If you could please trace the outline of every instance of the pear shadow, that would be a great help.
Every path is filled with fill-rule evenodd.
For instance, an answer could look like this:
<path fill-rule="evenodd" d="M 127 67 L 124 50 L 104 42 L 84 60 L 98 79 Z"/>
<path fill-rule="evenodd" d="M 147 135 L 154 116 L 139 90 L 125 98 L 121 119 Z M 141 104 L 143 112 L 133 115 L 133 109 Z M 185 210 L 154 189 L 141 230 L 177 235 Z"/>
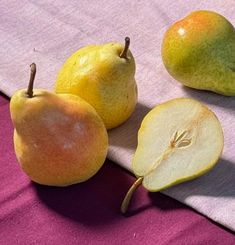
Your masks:
<path fill-rule="evenodd" d="M 172 187 L 165 191 L 163 193 L 176 195 L 180 197 L 184 200 L 188 197 L 193 196 L 205 196 L 218 197 L 235 198 L 235 163 L 232 162 L 226 159 L 221 158 L 214 168 L 207 173 L 193 180 L 182 183 Z"/>
<path fill-rule="evenodd" d="M 222 95 L 209 91 L 203 90 L 199 90 L 191 88 L 184 86 L 182 86 L 183 91 L 189 96 L 193 98 L 203 102 L 207 104 L 211 104 L 214 105 L 231 110 L 235 111 L 235 96 L 228 96 Z"/>
<path fill-rule="evenodd" d="M 182 202 L 191 196 L 205 196 L 218 197 L 225 198 L 223 197 L 231 198 L 235 198 L 235 164 L 225 159 L 221 159 L 213 169 L 208 173 L 193 180 L 188 181 L 174 186 L 161 192 L 149 192 L 144 189 L 148 196 L 149 202 L 138 206 L 138 200 L 140 195 L 137 190 L 133 197 L 133 200 L 131 200 L 130 207 L 128 211 L 124 216 L 129 217 L 136 215 L 149 209 L 156 208 L 165 211 L 169 210 L 182 209 L 189 209 L 198 212 L 194 209 L 178 201 L 170 196 L 174 196 L 181 197 Z"/>
<path fill-rule="evenodd" d="M 111 146 L 119 146 L 126 149 L 136 149 L 137 145 L 137 135 L 142 121 L 145 116 L 152 108 L 140 103 L 137 103 L 136 107 L 130 118 L 128 120 L 118 127 L 108 131 L 109 135 L 109 142 Z"/>
<path fill-rule="evenodd" d="M 0 98 L 1 96 L 0 101 L 0 106 L 3 106 L 9 103 L 10 99 L 9 97 L 0 91 Z"/>
<path fill-rule="evenodd" d="M 73 185 L 66 187 L 50 187 L 37 184 L 33 184 L 38 198 L 49 208 L 63 216 L 68 218 L 76 222 L 89 226 L 97 226 L 97 227 L 105 225 L 110 222 L 114 222 L 114 220 L 120 218 L 120 202 L 125 194 L 125 192 L 131 184 L 131 176 L 111 161 L 107 160 L 102 168 L 96 175 L 86 182 Z"/>
<path fill-rule="evenodd" d="M 165 211 L 169 210 L 184 209 L 191 209 L 191 208 L 170 197 L 159 192 L 154 193 L 152 192 L 148 192 L 147 190 L 143 190 L 146 191 L 148 198 L 148 203 L 138 206 L 139 205 L 135 203 L 138 202 L 138 196 L 133 198 L 135 200 L 132 200 L 129 208 L 127 213 L 123 216 L 127 217 L 131 217 L 139 214 L 145 211 L 147 211 L 151 209 L 157 209 Z"/>

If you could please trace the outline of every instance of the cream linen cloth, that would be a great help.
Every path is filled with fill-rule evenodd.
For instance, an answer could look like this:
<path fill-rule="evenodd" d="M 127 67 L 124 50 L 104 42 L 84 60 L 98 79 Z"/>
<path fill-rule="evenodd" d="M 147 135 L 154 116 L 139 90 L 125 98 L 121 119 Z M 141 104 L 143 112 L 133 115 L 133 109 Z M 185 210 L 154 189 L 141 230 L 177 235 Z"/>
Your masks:
<path fill-rule="evenodd" d="M 142 119 L 147 112 L 156 105 L 167 100 L 178 97 L 192 97 L 205 103 L 215 112 L 222 124 L 225 140 L 224 153 L 217 166 L 209 173 L 195 180 L 171 188 L 162 192 L 188 205 L 217 222 L 235 231 L 235 151 L 234 147 L 235 139 L 235 97 L 226 97 L 216 94 L 185 88 L 168 75 L 162 63 L 160 52 L 162 37 L 168 26 L 178 19 L 197 9 L 206 9 L 216 11 L 227 17 L 235 26 L 235 1 L 231 0 L 211 1 L 201 1 L 195 0 L 189 1 L 177 0 L 143 1 L 110 1 L 106 0 L 98 1 L 53 1 L 45 0 L 13 1 L 1 0 L 0 8 L 0 90 L 10 97 L 16 89 L 27 87 L 29 72 L 29 63 L 36 62 L 38 69 L 35 86 L 52 90 L 56 75 L 66 58 L 79 48 L 86 45 L 114 41 L 124 43 L 125 36 L 131 36 L 131 49 L 135 57 L 137 66 L 136 79 L 138 83 L 139 97 L 138 106 L 130 119 L 120 127 L 109 132 L 110 140 L 110 147 L 108 157 L 127 169 L 131 170 L 130 164 L 136 145 L 137 131 Z"/>

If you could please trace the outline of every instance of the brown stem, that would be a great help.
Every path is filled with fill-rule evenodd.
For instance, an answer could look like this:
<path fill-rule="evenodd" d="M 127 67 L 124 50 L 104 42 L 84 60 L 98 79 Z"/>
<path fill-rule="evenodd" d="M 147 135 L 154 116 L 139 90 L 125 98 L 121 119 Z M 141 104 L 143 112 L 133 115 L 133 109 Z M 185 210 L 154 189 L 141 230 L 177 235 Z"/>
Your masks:
<path fill-rule="evenodd" d="M 36 73 L 36 64 L 34 63 L 33 62 L 30 66 L 31 73 L 30 74 L 30 78 L 28 86 L 27 92 L 26 92 L 29 98 L 32 98 L 33 96 L 33 86 Z"/>
<path fill-rule="evenodd" d="M 130 188 L 125 196 L 125 197 L 121 205 L 121 211 L 124 215 L 125 214 L 127 210 L 132 196 L 135 191 L 141 184 L 143 180 L 143 177 L 139 177 Z"/>
<path fill-rule="evenodd" d="M 130 45 L 130 39 L 131 38 L 127 37 L 125 39 L 125 46 L 123 50 L 120 55 L 120 58 L 124 58 L 127 59 L 127 55 L 128 49 Z"/>

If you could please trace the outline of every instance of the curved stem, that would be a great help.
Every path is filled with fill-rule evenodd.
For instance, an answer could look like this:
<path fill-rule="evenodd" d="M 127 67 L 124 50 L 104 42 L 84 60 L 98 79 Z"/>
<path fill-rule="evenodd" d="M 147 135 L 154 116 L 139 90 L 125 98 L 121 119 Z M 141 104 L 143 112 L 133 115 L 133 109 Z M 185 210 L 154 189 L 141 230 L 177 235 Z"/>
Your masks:
<path fill-rule="evenodd" d="M 130 45 L 130 39 L 131 38 L 127 37 L 125 39 L 125 46 L 123 50 L 120 55 L 120 58 L 124 58 L 127 59 L 127 55 L 128 49 Z"/>
<path fill-rule="evenodd" d="M 36 73 L 36 64 L 34 63 L 33 62 L 30 66 L 31 69 L 29 70 L 31 70 L 29 83 L 28 86 L 27 92 L 26 92 L 29 98 L 32 98 L 33 96 L 33 86 Z"/>
<path fill-rule="evenodd" d="M 144 177 L 139 177 L 130 188 L 125 196 L 125 197 L 121 205 L 121 211 L 123 214 L 126 213 L 127 210 L 132 196 L 136 189 L 142 184 L 143 178 Z"/>

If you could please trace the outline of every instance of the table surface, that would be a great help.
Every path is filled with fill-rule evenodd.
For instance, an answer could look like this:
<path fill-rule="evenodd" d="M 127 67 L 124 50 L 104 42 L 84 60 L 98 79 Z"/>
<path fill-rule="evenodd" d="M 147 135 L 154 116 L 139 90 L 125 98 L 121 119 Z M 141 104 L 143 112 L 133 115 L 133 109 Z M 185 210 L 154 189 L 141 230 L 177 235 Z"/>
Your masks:
<path fill-rule="evenodd" d="M 0 211 L 0 244 L 98 244 L 142 244 L 214 244 L 235 244 L 235 237 L 231 232 L 216 224 L 177 201 L 159 193 L 148 193 L 142 186 L 137 190 L 132 201 L 128 215 L 124 217 L 119 211 L 120 204 L 127 190 L 134 180 L 133 176 L 112 162 L 107 160 L 99 173 L 87 182 L 64 188 L 47 187 L 32 183 L 21 170 L 15 157 L 12 139 L 13 129 L 9 112 L 9 100 L 0 93 Z"/>

